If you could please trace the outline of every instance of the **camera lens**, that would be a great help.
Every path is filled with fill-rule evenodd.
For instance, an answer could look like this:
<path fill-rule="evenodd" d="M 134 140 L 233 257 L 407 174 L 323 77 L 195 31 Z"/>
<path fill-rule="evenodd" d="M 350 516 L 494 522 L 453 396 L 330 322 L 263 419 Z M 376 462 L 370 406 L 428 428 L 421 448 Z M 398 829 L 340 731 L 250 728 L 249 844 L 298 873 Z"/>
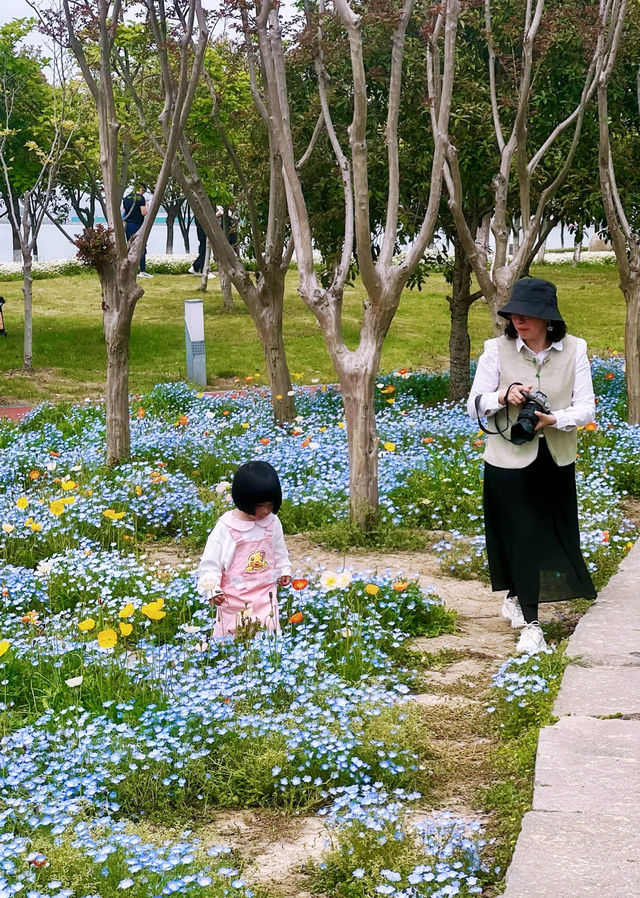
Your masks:
<path fill-rule="evenodd" d="M 539 405 L 533 400 L 529 400 L 523 406 L 514 424 L 511 429 L 510 439 L 516 445 L 521 445 L 526 442 L 530 442 L 535 437 L 535 429 L 539 420 L 535 412 Z"/>

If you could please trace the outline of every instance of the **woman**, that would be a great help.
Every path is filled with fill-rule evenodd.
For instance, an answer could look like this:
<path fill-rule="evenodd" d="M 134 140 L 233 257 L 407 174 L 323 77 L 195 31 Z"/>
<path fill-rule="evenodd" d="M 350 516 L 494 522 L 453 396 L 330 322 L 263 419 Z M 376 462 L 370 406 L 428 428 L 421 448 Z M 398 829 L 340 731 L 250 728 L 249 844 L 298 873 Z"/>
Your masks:
<path fill-rule="evenodd" d="M 580 551 L 574 464 L 577 450 L 577 428 L 594 420 L 595 404 L 586 341 L 569 335 L 558 309 L 555 285 L 542 279 L 525 278 L 515 283 L 511 299 L 498 313 L 508 321 L 504 336 L 485 341 L 468 401 L 468 414 L 489 419 L 484 471 L 484 509 L 486 544 L 493 591 L 508 590 L 501 612 L 514 628 L 522 628 L 516 652 L 533 654 L 547 648 L 538 619 L 538 604 L 580 597 L 592 599 L 597 595 Z M 519 425 L 517 442 L 511 442 L 511 429 L 522 410 L 531 427 Z M 549 405 L 530 402 L 529 393 L 545 393 Z"/>

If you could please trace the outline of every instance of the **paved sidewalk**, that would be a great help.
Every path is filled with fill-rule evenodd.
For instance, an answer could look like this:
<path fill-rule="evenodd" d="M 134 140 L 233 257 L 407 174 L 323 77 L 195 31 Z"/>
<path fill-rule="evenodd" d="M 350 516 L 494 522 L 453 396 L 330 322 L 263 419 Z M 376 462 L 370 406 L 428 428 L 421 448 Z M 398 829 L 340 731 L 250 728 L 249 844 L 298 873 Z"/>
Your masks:
<path fill-rule="evenodd" d="M 19 420 L 33 407 L 20 404 L 11 405 L 13 404 L 0 404 L 0 417 L 5 417 L 15 421 Z"/>
<path fill-rule="evenodd" d="M 560 721 L 541 730 L 536 763 L 533 809 L 525 815 L 511 866 L 507 872 L 505 898 L 636 898 L 640 895 L 640 545 L 638 541 L 591 609 L 583 616 L 568 644 L 568 654 L 576 661 L 567 668 L 553 711 Z"/>

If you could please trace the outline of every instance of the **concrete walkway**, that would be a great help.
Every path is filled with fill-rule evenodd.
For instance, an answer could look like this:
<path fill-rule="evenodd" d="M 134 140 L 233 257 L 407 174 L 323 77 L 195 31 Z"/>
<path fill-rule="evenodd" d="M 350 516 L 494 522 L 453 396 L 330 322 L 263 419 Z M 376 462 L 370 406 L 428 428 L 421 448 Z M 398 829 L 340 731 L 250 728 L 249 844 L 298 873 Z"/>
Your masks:
<path fill-rule="evenodd" d="M 567 669 L 553 711 L 560 721 L 540 731 L 536 764 L 533 809 L 525 815 L 511 866 L 507 872 L 505 898 L 638 898 L 640 894 L 640 545 L 638 541 L 591 609 L 582 618 L 568 644 L 568 653 L 574 661 Z"/>

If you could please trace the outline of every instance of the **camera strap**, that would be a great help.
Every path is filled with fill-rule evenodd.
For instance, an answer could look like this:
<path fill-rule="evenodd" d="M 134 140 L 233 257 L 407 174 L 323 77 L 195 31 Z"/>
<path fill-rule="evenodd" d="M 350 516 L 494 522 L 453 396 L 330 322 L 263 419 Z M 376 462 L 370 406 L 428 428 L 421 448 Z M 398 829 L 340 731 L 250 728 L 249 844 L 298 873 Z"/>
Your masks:
<path fill-rule="evenodd" d="M 496 431 L 491 431 L 482 424 L 479 410 L 479 406 L 482 394 L 478 394 L 475 398 L 475 406 L 477 419 L 479 428 L 485 433 L 491 435 L 499 434 L 505 441 L 512 442 L 505 434 L 511 425 L 508 408 L 508 398 L 511 388 L 516 385 L 522 385 L 522 382 L 513 382 L 508 387 L 505 394 L 506 423 L 504 428 L 500 429 L 496 421 Z"/>

